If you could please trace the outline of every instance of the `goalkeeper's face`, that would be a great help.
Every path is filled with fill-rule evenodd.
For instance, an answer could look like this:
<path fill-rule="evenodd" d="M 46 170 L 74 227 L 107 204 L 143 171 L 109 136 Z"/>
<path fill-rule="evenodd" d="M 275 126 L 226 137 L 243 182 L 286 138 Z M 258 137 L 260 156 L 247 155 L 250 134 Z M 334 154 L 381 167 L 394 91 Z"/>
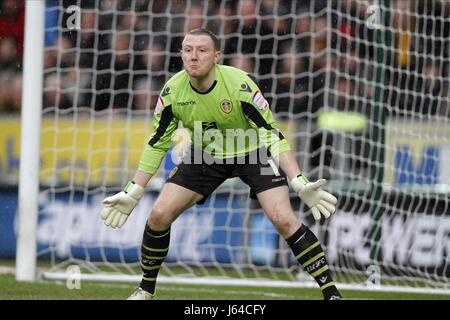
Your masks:
<path fill-rule="evenodd" d="M 181 55 L 185 69 L 189 76 L 195 78 L 206 78 L 214 69 L 215 64 L 219 62 L 220 56 L 220 51 L 216 51 L 212 39 L 206 35 L 186 35 L 183 41 L 182 46 Z"/>

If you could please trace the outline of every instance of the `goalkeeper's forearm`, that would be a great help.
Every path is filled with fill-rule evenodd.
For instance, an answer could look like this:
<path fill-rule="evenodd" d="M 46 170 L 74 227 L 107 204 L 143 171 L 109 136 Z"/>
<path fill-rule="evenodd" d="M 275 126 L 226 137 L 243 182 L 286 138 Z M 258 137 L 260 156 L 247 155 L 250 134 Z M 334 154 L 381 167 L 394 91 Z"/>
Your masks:
<path fill-rule="evenodd" d="M 284 171 L 288 178 L 290 180 L 298 176 L 301 172 L 299 165 L 292 152 L 293 151 L 287 150 L 289 151 L 284 151 L 279 154 L 274 159 L 277 163 L 280 168 Z"/>
<path fill-rule="evenodd" d="M 144 172 L 138 169 L 135 174 L 133 180 L 135 183 L 145 188 L 153 175 L 149 173 Z"/>

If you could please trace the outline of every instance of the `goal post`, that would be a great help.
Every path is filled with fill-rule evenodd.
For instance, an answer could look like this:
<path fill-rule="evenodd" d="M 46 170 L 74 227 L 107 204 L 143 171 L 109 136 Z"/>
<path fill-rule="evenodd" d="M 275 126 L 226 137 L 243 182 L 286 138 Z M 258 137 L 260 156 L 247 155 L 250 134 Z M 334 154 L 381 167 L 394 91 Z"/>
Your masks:
<path fill-rule="evenodd" d="M 45 29 L 44 18 L 45 1 L 27 1 L 25 11 L 24 65 L 22 98 L 21 129 L 21 147 L 19 189 L 18 218 L 17 252 L 16 259 L 16 279 L 20 281 L 35 281 L 37 274 L 36 264 L 37 252 L 37 236 L 38 204 L 39 184 L 40 136 L 42 104 L 44 33 Z"/>
<path fill-rule="evenodd" d="M 145 223 L 162 186 L 175 165 L 169 153 L 124 227 L 116 230 L 106 227 L 100 219 L 103 198 L 122 189 L 137 167 L 143 147 L 151 131 L 153 113 L 163 84 L 182 67 L 178 49 L 185 31 L 198 27 L 207 27 L 218 35 L 223 53 L 223 63 L 239 67 L 254 75 L 301 166 L 310 179 L 327 178 L 326 189 L 338 197 L 338 211 L 328 220 L 316 223 L 295 194 L 291 192 L 291 201 L 297 215 L 320 238 L 337 281 L 344 288 L 402 291 L 449 292 L 450 226 L 450 170 L 446 164 L 450 151 L 450 91 L 449 87 L 450 45 L 450 1 L 432 1 L 275 1 L 253 0 L 211 1 L 165 1 L 132 0 L 128 1 L 48 1 L 46 11 L 55 13 L 45 29 L 34 22 L 26 25 L 19 204 L 17 265 L 17 279 L 32 280 L 35 273 L 30 259 L 42 261 L 46 268 L 39 270 L 39 275 L 51 279 L 70 277 L 69 266 L 80 266 L 82 279 L 106 281 L 139 281 L 141 274 L 139 263 L 141 241 Z M 161 270 L 161 282 L 183 282 L 258 285 L 315 286 L 298 265 L 285 241 L 279 236 L 256 202 L 248 198 L 249 188 L 239 180 L 231 179 L 219 187 L 204 205 L 194 207 L 182 214 L 172 226 L 170 250 Z M 43 15 L 43 1 L 27 1 L 27 12 Z M 4 126 L 10 137 L 18 136 L 16 125 Z M 44 40 L 44 31 L 47 38 L 42 59 L 38 56 Z M 39 176 L 39 191 L 32 180 L 32 176 Z"/>

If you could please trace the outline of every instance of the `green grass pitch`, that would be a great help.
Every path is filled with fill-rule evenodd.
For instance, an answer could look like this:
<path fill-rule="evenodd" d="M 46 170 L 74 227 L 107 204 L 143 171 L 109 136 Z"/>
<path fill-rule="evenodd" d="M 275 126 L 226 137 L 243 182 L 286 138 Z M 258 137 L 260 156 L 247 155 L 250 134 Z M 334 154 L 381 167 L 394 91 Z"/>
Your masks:
<path fill-rule="evenodd" d="M 64 281 L 41 281 L 33 283 L 23 282 L 17 282 L 13 274 L 0 274 L 0 300 L 125 300 L 135 288 L 137 284 L 94 282 L 80 282 L 80 289 L 68 289 Z M 321 300 L 321 294 L 318 288 L 275 288 L 253 287 L 214 286 L 159 284 L 157 288 L 157 295 L 159 300 Z M 342 290 L 345 299 L 360 300 L 450 300 L 450 295 L 383 292 L 375 292 Z"/>

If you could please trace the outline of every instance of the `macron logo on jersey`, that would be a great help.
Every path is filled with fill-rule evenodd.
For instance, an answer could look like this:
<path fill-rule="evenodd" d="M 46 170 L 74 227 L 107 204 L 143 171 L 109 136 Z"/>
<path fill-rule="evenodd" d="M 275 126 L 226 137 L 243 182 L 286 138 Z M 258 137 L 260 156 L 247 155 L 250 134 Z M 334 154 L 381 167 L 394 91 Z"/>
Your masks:
<path fill-rule="evenodd" d="M 253 95 L 252 97 L 252 101 L 258 108 L 258 109 L 262 110 L 266 109 L 269 105 L 269 104 L 262 94 L 258 89 Z"/>
<path fill-rule="evenodd" d="M 157 115 L 161 114 L 161 111 L 164 105 L 164 103 L 161 97 L 158 97 L 158 101 L 155 108 L 154 114 Z"/>
<path fill-rule="evenodd" d="M 196 101 L 192 100 L 188 101 L 182 102 L 177 102 L 176 105 L 179 106 L 187 106 L 196 104 Z"/>

